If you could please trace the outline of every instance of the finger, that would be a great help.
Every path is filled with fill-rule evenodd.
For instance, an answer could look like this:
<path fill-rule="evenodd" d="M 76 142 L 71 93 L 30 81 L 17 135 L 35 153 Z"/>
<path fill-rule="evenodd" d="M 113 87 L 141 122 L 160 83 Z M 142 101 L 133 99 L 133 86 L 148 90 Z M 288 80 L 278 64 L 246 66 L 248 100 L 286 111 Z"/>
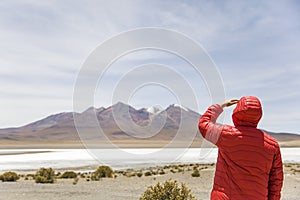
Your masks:
<path fill-rule="evenodd" d="M 233 105 L 238 103 L 239 100 L 234 99 L 230 101 L 229 105 Z"/>
<path fill-rule="evenodd" d="M 230 101 L 233 103 L 238 103 L 240 101 L 238 99 L 234 99 Z"/>

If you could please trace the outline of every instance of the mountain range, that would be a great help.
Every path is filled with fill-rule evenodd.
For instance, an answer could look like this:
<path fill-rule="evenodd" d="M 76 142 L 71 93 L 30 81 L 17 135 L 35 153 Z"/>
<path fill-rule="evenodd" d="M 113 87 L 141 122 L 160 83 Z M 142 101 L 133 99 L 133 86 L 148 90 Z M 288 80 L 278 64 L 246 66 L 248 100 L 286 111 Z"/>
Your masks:
<path fill-rule="evenodd" d="M 175 137 L 177 141 L 184 141 L 193 140 L 199 143 L 202 143 L 202 137 L 198 134 L 197 125 L 200 114 L 194 111 L 179 105 L 173 104 L 162 110 L 156 107 L 148 108 L 136 109 L 129 105 L 120 102 L 106 108 L 102 107 L 98 108 L 91 107 L 80 113 L 66 112 L 55 114 L 21 127 L 13 128 L 0 129 L 0 138 L 1 144 L 7 144 L 22 143 L 26 142 L 31 143 L 55 143 L 80 142 L 80 138 L 86 141 L 101 141 L 105 139 L 126 143 L 139 143 L 165 141 L 172 141 Z M 279 141 L 286 144 L 295 141 L 300 141 L 300 135 L 284 133 L 273 133 L 266 131 L 273 137 Z M 101 135 L 99 131 L 99 125 L 102 130 Z"/>

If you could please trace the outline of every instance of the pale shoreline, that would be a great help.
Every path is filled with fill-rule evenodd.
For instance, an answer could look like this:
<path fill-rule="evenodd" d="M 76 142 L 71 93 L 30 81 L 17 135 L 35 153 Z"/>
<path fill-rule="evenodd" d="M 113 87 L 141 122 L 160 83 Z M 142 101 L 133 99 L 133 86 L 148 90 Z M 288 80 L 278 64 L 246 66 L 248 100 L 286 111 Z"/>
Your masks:
<path fill-rule="evenodd" d="M 23 199 L 40 200 L 44 199 L 77 200 L 105 200 L 110 199 L 114 200 L 133 199 L 138 199 L 148 186 L 171 179 L 176 180 L 180 183 L 185 183 L 187 187 L 191 189 L 192 193 L 196 196 L 197 199 L 209 199 L 210 192 L 212 187 L 215 168 L 214 164 L 182 164 L 180 165 L 172 165 L 168 168 L 164 167 L 154 167 L 139 169 L 129 169 L 118 172 L 116 178 L 104 178 L 100 181 L 87 181 L 87 178 L 80 178 L 76 185 L 73 184 L 74 179 L 59 179 L 53 184 L 36 184 L 33 179 L 27 180 L 22 178 L 16 182 L 0 182 L 0 193 L 8 200 Z M 294 200 L 299 199 L 300 191 L 300 164 L 284 164 L 284 172 L 285 176 L 284 185 L 282 192 L 282 200 Z M 145 176 L 144 173 L 151 170 L 155 171 L 164 169 L 165 174 L 161 175 L 157 174 L 158 175 Z M 200 171 L 200 177 L 192 177 L 191 174 L 195 165 Z M 143 173 L 142 177 L 133 176 L 134 173 L 142 171 Z M 59 170 L 59 172 L 67 171 L 66 170 Z M 88 170 L 93 171 L 90 167 Z M 171 172 L 172 168 L 175 172 Z"/>
<path fill-rule="evenodd" d="M 179 141 L 174 142 L 167 140 L 114 140 L 107 142 L 100 142 L 88 143 L 88 148 L 110 148 L 114 147 L 121 148 L 166 148 L 164 147 L 171 148 L 187 148 L 185 147 L 191 148 L 212 147 L 212 144 L 203 143 L 203 141 L 187 141 L 177 142 Z M 87 148 L 86 144 L 80 141 L 66 141 L 62 142 L 60 141 L 56 142 L 34 141 L 14 141 L 0 140 L 0 149 L 48 149 L 83 149 Z M 291 141 L 280 141 L 279 143 L 280 147 L 289 148 L 300 148 L 300 140 L 293 140 Z"/>
<path fill-rule="evenodd" d="M 149 148 L 141 149 L 138 148 L 134 149 L 97 149 L 93 150 L 83 149 L 12 149 L 0 150 L 0 173 L 7 171 L 14 171 L 18 173 L 32 173 L 41 167 L 51 167 L 56 170 L 65 170 L 70 169 L 79 172 L 91 170 L 100 165 L 109 165 L 112 169 L 117 170 L 131 168 L 135 169 L 156 166 L 161 166 L 173 164 L 177 164 L 196 163 L 200 164 L 215 163 L 217 159 L 218 149 L 216 148 L 197 148 L 181 149 L 175 148 L 171 149 Z M 300 162 L 300 155 L 296 152 L 299 152 L 300 148 L 282 148 L 281 150 L 283 162 L 296 164 Z"/>

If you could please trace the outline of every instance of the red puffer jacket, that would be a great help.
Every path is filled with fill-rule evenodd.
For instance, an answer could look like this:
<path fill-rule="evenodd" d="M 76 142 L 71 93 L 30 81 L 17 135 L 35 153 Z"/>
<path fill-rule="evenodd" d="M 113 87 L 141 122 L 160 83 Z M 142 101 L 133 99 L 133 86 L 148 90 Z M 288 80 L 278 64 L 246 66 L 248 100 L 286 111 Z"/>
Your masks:
<path fill-rule="evenodd" d="M 220 105 L 212 105 L 201 117 L 199 121 L 199 129 L 203 137 L 207 140 L 215 144 L 218 148 L 218 156 L 213 188 L 210 199 L 217 200 L 279 200 L 281 195 L 281 190 L 283 182 L 283 173 L 281 155 L 278 143 L 271 137 L 262 131 L 256 128 L 258 123 L 262 116 L 262 108 L 260 102 L 256 97 L 248 96 L 240 99 L 234 111 L 232 116 L 235 127 L 227 125 L 222 125 L 216 124 L 216 120 L 223 110 Z"/>

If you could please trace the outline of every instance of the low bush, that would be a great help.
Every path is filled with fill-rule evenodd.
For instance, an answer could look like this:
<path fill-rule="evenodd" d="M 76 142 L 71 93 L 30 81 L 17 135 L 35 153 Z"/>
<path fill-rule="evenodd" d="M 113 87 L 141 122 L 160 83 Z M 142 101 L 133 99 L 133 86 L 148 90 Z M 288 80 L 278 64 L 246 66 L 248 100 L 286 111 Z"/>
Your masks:
<path fill-rule="evenodd" d="M 291 169 L 292 174 L 295 174 L 300 172 L 300 170 L 292 168 Z"/>
<path fill-rule="evenodd" d="M 34 174 L 26 174 L 24 180 L 33 180 L 35 176 Z"/>
<path fill-rule="evenodd" d="M 63 173 L 60 177 L 60 178 L 67 179 L 77 178 L 77 173 L 76 173 L 73 171 L 67 171 Z"/>
<path fill-rule="evenodd" d="M 33 178 L 35 178 L 35 182 L 38 183 L 54 183 L 55 181 L 55 171 L 51 168 L 40 168 L 36 173 L 35 177 Z"/>
<path fill-rule="evenodd" d="M 167 165 L 162 168 L 164 169 L 169 169 L 170 167 L 171 166 Z"/>
<path fill-rule="evenodd" d="M 157 175 L 159 173 L 156 171 L 151 171 L 152 175 Z"/>
<path fill-rule="evenodd" d="M 164 170 L 160 170 L 158 173 L 158 174 L 163 175 L 165 174 L 165 171 Z"/>
<path fill-rule="evenodd" d="M 149 171 L 147 171 L 147 173 L 146 171 L 144 175 L 147 176 L 151 176 L 153 174 Z"/>
<path fill-rule="evenodd" d="M 195 169 L 191 175 L 193 177 L 200 177 L 200 173 L 198 169 Z"/>
<path fill-rule="evenodd" d="M 174 181 L 170 180 L 163 183 L 164 184 L 158 183 L 156 184 L 158 185 L 148 187 L 147 189 L 140 198 L 140 200 L 152 200 L 156 199 L 167 200 L 196 200 L 196 198 L 191 194 L 191 190 L 186 187 L 185 184 L 182 183 L 180 187 L 177 182 L 178 181 Z"/>
<path fill-rule="evenodd" d="M 85 174 L 80 174 L 80 178 L 86 178 Z"/>
<path fill-rule="evenodd" d="M 140 177 L 142 177 L 143 173 L 141 172 L 137 172 L 137 176 Z"/>
<path fill-rule="evenodd" d="M 200 168 L 200 170 L 207 169 L 208 169 L 208 166 L 204 166 Z"/>
<path fill-rule="evenodd" d="M 35 175 L 33 174 L 27 174 L 26 177 L 30 177 L 34 179 Z"/>
<path fill-rule="evenodd" d="M 97 170 L 93 172 L 91 176 L 91 180 L 96 181 L 100 180 L 102 178 L 113 178 L 114 176 L 113 170 L 108 166 L 100 166 Z"/>
<path fill-rule="evenodd" d="M 181 173 L 182 172 L 183 174 L 184 170 L 185 169 L 178 168 L 178 173 Z"/>
<path fill-rule="evenodd" d="M 0 175 L 0 180 L 3 182 L 13 182 L 17 181 L 20 177 L 19 175 L 14 172 L 5 172 L 4 174 Z"/>

